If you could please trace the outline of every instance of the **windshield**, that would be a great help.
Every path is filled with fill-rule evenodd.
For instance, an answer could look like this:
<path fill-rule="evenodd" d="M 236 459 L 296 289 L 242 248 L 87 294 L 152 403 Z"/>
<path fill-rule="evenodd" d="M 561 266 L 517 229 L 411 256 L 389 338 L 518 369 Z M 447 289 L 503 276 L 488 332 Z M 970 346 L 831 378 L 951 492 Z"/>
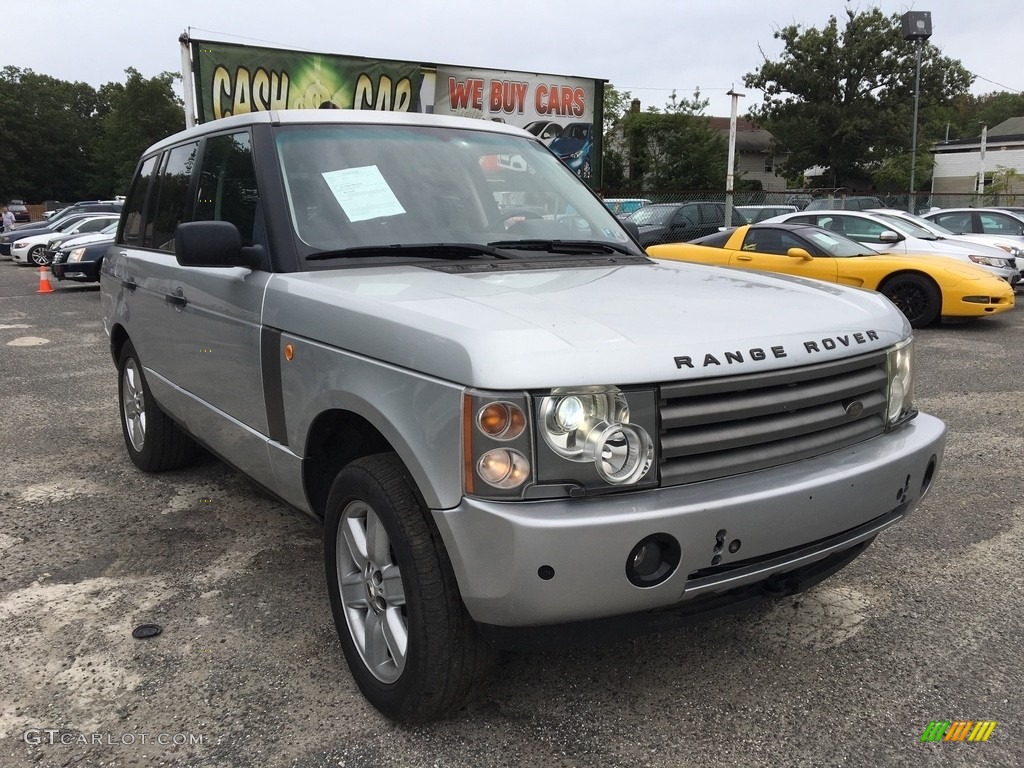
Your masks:
<path fill-rule="evenodd" d="M 334 252 L 343 257 L 345 250 L 448 243 L 467 245 L 500 245 L 502 241 L 543 240 L 595 241 L 626 246 L 640 254 L 620 224 L 588 187 L 538 141 L 490 131 L 418 126 L 349 124 L 281 126 L 276 141 L 293 227 L 308 256 L 316 252 Z"/>
<path fill-rule="evenodd" d="M 933 232 L 926 228 L 918 225 L 904 218 L 885 214 L 873 214 L 883 220 L 896 231 L 905 235 L 917 238 L 933 240 L 937 236 Z"/>
<path fill-rule="evenodd" d="M 667 223 L 678 208 L 676 205 L 647 205 L 635 211 L 627 216 L 626 219 L 635 223 L 639 226 L 661 226 Z"/>
<path fill-rule="evenodd" d="M 832 231 L 816 227 L 808 227 L 799 233 L 813 242 L 831 257 L 840 258 L 877 255 L 877 252 L 858 242 Z"/>
<path fill-rule="evenodd" d="M 908 214 L 898 216 L 891 214 L 877 214 L 888 220 L 894 220 L 898 222 L 904 222 L 921 228 L 933 234 L 942 237 L 951 236 L 955 233 L 936 223 L 908 213 Z"/>

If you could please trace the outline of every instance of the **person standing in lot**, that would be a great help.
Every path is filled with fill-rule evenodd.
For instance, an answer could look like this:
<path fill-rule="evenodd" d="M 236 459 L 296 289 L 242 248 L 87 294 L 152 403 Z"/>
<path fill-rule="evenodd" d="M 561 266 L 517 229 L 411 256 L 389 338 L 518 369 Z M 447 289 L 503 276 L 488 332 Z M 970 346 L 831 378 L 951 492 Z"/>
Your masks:
<path fill-rule="evenodd" d="M 4 206 L 2 216 L 2 231 L 6 232 L 12 230 L 15 222 L 14 214 L 9 210 L 7 206 Z"/>

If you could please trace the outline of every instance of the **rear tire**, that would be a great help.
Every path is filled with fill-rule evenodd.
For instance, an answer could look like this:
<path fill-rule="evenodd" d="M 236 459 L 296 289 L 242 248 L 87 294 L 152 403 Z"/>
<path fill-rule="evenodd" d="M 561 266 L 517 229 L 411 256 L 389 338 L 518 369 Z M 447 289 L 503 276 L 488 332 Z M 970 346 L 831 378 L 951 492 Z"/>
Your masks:
<path fill-rule="evenodd" d="M 478 629 L 463 605 L 444 545 L 412 480 L 397 456 L 389 453 L 355 459 L 338 474 L 329 493 L 324 524 L 325 567 L 330 604 L 343 650 L 355 681 L 367 700 L 390 720 L 409 723 L 424 722 L 450 714 L 466 703 L 486 676 L 494 650 L 479 635 Z"/>
<path fill-rule="evenodd" d="M 907 318 L 913 328 L 923 328 L 934 322 L 939 315 L 941 307 L 941 293 L 937 286 L 929 279 L 921 275 L 913 274 L 903 274 L 888 279 L 880 286 L 879 291 L 893 302 Z"/>
<path fill-rule="evenodd" d="M 190 462 L 196 454 L 197 446 L 157 405 L 147 384 L 143 369 L 132 344 L 129 340 L 121 350 L 119 361 L 119 409 L 123 435 L 128 453 L 133 463 L 144 472 L 159 472 L 181 467 Z"/>

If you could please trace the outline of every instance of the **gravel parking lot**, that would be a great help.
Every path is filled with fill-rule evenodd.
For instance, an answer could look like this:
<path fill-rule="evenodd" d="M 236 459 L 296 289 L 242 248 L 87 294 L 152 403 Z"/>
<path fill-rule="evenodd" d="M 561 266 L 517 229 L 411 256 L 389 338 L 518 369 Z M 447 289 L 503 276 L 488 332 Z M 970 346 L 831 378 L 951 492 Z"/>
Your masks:
<path fill-rule="evenodd" d="M 1024 403 L 1024 308 L 978 322 L 918 330 L 917 405 L 947 421 L 951 435 L 936 486 L 915 515 L 889 531 L 845 571 L 805 594 L 674 632 L 603 646 L 506 655 L 479 699 L 453 718 L 430 726 L 400 727 L 385 721 L 360 697 L 341 655 L 324 588 L 318 526 L 212 458 L 184 471 L 149 477 L 136 470 L 125 453 L 116 411 L 116 373 L 107 350 L 96 287 L 61 284 L 53 294 L 37 294 L 38 271 L 0 263 L 0 766 L 442 766 L 482 768 L 489 766 L 863 766 L 952 765 L 1019 766 L 1023 764 L 1024 495 L 1021 408 Z M 998 721 L 985 743 L 921 743 L 920 736 L 931 721 Z M 163 629 L 154 639 L 133 639 L 132 628 L 151 621 Z"/>

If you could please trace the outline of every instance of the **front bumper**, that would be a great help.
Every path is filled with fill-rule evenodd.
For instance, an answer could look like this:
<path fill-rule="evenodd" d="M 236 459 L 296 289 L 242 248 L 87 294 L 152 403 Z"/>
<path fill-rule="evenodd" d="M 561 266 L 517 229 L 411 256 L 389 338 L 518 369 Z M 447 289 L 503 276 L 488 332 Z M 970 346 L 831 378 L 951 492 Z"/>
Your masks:
<path fill-rule="evenodd" d="M 540 626 L 585 621 L 673 607 L 772 579 L 869 542 L 877 533 L 912 512 L 926 492 L 943 456 L 946 428 L 939 419 L 923 414 L 895 431 L 836 452 L 766 470 L 678 487 L 585 499 L 526 502 L 494 502 L 465 498 L 458 508 L 434 512 L 467 608 L 476 621 L 501 627 Z M 653 534 L 667 534 L 679 542 L 680 564 L 666 580 L 654 586 L 636 587 L 626 576 L 627 560 L 637 543 Z"/>
<path fill-rule="evenodd" d="M 99 282 L 99 266 L 100 262 L 96 261 L 70 262 L 58 262 L 54 261 L 50 266 L 51 273 L 59 280 L 71 280 L 83 282 Z"/>

